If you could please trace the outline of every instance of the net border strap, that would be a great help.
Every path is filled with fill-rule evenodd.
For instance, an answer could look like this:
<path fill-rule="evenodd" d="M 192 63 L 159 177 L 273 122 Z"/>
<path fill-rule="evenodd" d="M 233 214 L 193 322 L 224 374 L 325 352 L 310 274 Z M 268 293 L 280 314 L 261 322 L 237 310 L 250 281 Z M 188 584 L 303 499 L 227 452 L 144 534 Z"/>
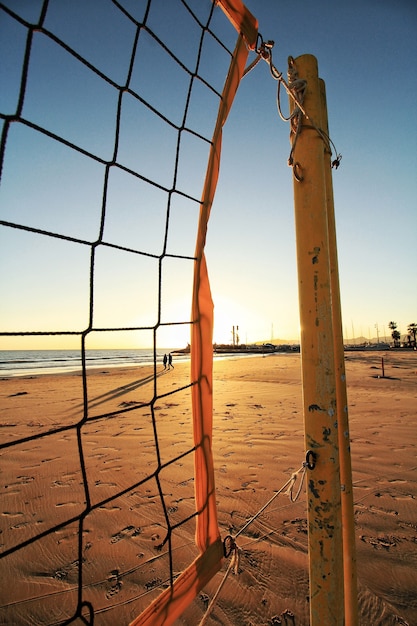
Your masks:
<path fill-rule="evenodd" d="M 248 47 L 253 50 L 256 48 L 258 29 L 258 23 L 256 19 L 246 7 L 241 0 L 217 0 L 217 4 L 219 5 L 238 32 L 245 40 Z"/>
<path fill-rule="evenodd" d="M 194 441 L 196 446 L 195 457 L 195 486 L 196 508 L 198 513 L 196 525 L 196 542 L 201 553 L 194 561 L 176 580 L 173 585 L 162 592 L 129 626 L 169 626 L 179 617 L 200 591 L 222 566 L 223 548 L 218 527 L 212 449 L 212 386 L 213 352 L 212 342 L 213 332 L 213 304 L 204 251 L 208 222 L 218 179 L 223 128 L 230 110 L 246 64 L 249 47 L 255 47 L 257 32 L 257 22 L 240 0 L 221 0 L 220 5 L 231 20 L 229 12 L 233 9 L 233 24 L 238 29 L 239 35 L 223 91 L 209 157 L 201 203 L 196 246 L 196 258 L 192 305 L 192 319 L 196 322 L 192 325 L 191 348 L 191 379 L 198 382 L 192 388 L 193 421 Z"/>

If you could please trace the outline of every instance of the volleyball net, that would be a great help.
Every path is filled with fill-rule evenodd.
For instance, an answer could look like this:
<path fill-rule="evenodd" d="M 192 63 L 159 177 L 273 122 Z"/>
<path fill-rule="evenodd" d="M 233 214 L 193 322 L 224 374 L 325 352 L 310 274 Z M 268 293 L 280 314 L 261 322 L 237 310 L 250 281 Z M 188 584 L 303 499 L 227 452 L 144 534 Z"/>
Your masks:
<path fill-rule="evenodd" d="M 81 375 L 74 384 L 74 400 L 70 410 L 59 398 L 59 378 L 52 396 L 9 398 L 1 442 L 3 505 L 0 564 L 3 582 L 0 613 L 4 622 L 41 623 L 47 614 L 49 624 L 113 623 L 168 624 L 173 622 L 222 564 L 223 548 L 217 521 L 212 450 L 212 343 L 213 309 L 204 251 L 207 226 L 217 182 L 223 128 L 244 70 L 249 49 L 256 48 L 257 22 L 239 0 L 199 1 L 185 0 L 134 2 L 117 0 L 95 3 L 1 3 L 2 38 L 8 83 L 1 99 L 2 140 L 1 145 L 0 237 L 2 310 L 0 332 L 3 349 L 30 348 L 35 340 L 47 349 L 69 340 L 80 356 Z M 139 402 L 104 405 L 93 387 L 87 350 L 116 344 L 152 345 L 153 363 L 136 384 L 144 390 Z M 166 345 L 173 330 L 191 339 L 191 375 L 189 385 L 168 388 L 158 370 L 159 348 Z M 100 563 L 100 529 L 114 528 L 115 568 L 105 572 Z M 190 407 L 190 418 L 178 424 L 178 442 L 168 441 L 169 428 L 178 418 L 177 405 Z M 45 420 L 34 424 L 29 403 L 43 406 Z M 107 463 L 110 474 L 105 485 L 96 470 Z M 135 540 L 135 557 L 122 541 L 126 536 Z M 53 555 L 56 568 L 46 572 L 44 557 Z M 189 534 L 195 534 L 195 544 L 183 544 Z M 173 488 L 181 490 L 181 497 L 172 497 Z M 92 526 L 98 530 L 93 540 L 89 533 Z M 132 440 L 137 453 L 131 458 Z"/>

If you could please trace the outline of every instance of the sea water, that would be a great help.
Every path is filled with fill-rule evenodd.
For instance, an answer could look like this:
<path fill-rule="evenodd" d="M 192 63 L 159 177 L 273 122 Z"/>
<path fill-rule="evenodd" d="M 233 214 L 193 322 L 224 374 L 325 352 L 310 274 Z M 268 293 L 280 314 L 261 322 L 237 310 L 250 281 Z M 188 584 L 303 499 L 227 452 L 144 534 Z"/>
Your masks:
<path fill-rule="evenodd" d="M 44 374 L 67 373 L 82 370 L 81 350 L 0 350 L 0 379 L 18 376 L 24 376 Z M 86 369 L 92 369 L 151 365 L 154 361 L 154 351 L 150 349 L 103 349 L 99 350 L 86 350 Z M 190 361 L 190 354 L 174 348 L 161 348 L 156 351 L 155 355 L 157 364 L 162 364 L 164 354 L 173 353 L 174 362 Z M 260 355 L 260 352 L 253 353 L 249 352 L 236 353 L 232 349 L 230 352 L 218 353 L 214 352 L 213 357 L 215 361 L 233 358 L 247 358 Z"/>
<path fill-rule="evenodd" d="M 5 377 L 78 371 L 82 368 L 81 352 L 77 350 L 9 350 L 0 352 L 0 378 Z M 123 367 L 152 364 L 154 360 L 154 353 L 152 349 L 114 349 L 106 350 L 86 350 L 86 368 L 96 368 Z M 162 349 L 157 351 L 156 356 L 157 362 L 162 362 L 163 355 L 171 351 L 170 349 Z M 181 360 L 185 359 L 182 354 Z"/>

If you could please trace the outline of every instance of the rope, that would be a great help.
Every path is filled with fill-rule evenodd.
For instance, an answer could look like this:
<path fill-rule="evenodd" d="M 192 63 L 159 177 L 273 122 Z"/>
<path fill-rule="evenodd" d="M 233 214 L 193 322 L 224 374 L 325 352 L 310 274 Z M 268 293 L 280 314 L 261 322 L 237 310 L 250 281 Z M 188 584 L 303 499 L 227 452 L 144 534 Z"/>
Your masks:
<path fill-rule="evenodd" d="M 288 165 L 293 168 L 293 174 L 297 181 L 301 182 L 303 179 L 300 164 L 294 161 L 294 153 L 298 137 L 303 127 L 302 122 L 303 115 L 310 123 L 310 127 L 317 132 L 324 142 L 328 151 L 332 156 L 332 147 L 336 154 L 336 158 L 331 162 L 332 168 L 338 169 L 342 156 L 337 152 L 336 147 L 330 136 L 321 129 L 310 117 L 303 104 L 307 81 L 299 78 L 294 59 L 290 56 L 288 60 L 288 84 L 285 80 L 282 73 L 274 66 L 272 55 L 273 41 L 264 42 L 262 37 L 259 33 L 258 38 L 260 42 L 256 49 L 257 55 L 256 59 L 248 66 L 243 75 L 246 76 L 258 63 L 261 59 L 265 60 L 268 64 L 272 78 L 278 82 L 277 93 L 277 108 L 279 116 L 284 122 L 290 122 L 292 141 L 290 154 L 288 160 Z M 294 108 L 288 117 L 282 113 L 281 102 L 281 84 L 285 89 L 287 94 L 292 100 L 294 104 Z"/>
<path fill-rule="evenodd" d="M 253 517 L 249 519 L 246 523 L 235 535 L 235 539 L 247 529 L 270 505 L 285 489 L 285 494 L 290 497 L 291 502 L 295 502 L 300 494 L 305 475 L 306 469 L 304 463 L 297 471 L 293 473 L 289 480 L 281 487 Z M 292 495 L 292 491 L 297 478 L 297 475 L 301 472 L 303 472 L 302 479 L 301 477 L 300 485 L 295 498 L 293 499 Z"/>
<path fill-rule="evenodd" d="M 224 538 L 224 551 L 225 557 L 232 556 L 227 569 L 221 582 L 209 604 L 203 617 L 198 626 L 204 626 L 213 609 L 219 595 L 226 582 L 232 569 L 235 575 L 238 574 L 239 568 L 241 548 L 236 543 L 236 538 L 244 532 L 270 505 L 282 492 L 289 496 L 291 502 L 295 503 L 298 499 L 300 495 L 308 466 L 308 462 L 304 462 L 302 466 L 296 471 L 291 476 L 281 488 L 259 509 L 257 513 L 250 518 L 234 536 L 228 535 Z M 293 490 L 299 474 L 301 474 L 299 485 L 295 496 L 293 496 Z"/>
<path fill-rule="evenodd" d="M 233 547 L 233 553 L 232 558 L 229 563 L 227 570 L 220 584 L 208 606 L 204 615 L 202 619 L 199 624 L 199 626 L 204 626 L 212 611 L 219 595 L 221 591 L 224 586 L 229 575 L 233 568 L 235 576 L 237 574 L 239 569 L 240 555 L 240 548 L 235 544 Z"/>

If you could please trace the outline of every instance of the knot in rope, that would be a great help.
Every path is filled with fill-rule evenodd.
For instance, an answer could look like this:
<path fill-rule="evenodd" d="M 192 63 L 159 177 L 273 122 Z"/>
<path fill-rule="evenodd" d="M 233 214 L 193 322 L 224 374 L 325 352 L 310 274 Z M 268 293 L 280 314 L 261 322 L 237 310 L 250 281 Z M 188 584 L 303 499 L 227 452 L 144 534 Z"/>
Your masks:
<path fill-rule="evenodd" d="M 297 501 L 300 495 L 303 485 L 306 473 L 307 465 L 304 463 L 302 468 L 292 474 L 287 488 L 284 495 L 287 495 L 293 503 Z M 301 477 L 299 486 L 295 496 L 293 496 L 293 491 L 299 472 L 303 472 Z"/>

